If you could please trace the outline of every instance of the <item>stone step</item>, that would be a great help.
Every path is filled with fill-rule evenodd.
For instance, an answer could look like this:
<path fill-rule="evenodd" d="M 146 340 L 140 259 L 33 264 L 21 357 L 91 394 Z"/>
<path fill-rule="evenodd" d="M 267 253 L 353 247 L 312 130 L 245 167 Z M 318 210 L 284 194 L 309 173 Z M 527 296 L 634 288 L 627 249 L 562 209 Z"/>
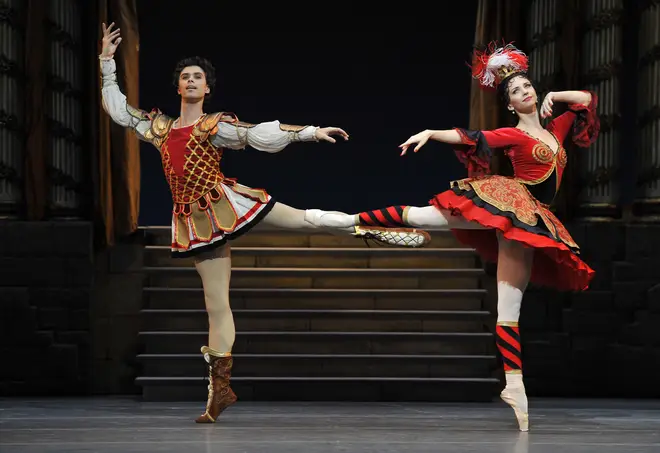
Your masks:
<path fill-rule="evenodd" d="M 237 267 L 333 267 L 350 268 L 398 268 L 402 267 L 425 268 L 471 268 L 480 267 L 480 262 L 475 251 L 469 248 L 422 248 L 418 249 L 385 247 L 379 248 L 331 247 L 274 247 L 232 247 L 231 254 L 232 266 Z M 194 266 L 193 258 L 172 258 L 169 246 L 150 245 L 145 247 L 144 265 L 151 267 L 171 266 L 173 267 Z"/>
<path fill-rule="evenodd" d="M 260 309 L 235 309 L 233 315 L 236 329 L 242 331 L 366 331 L 441 332 L 480 332 L 484 330 L 485 322 L 490 313 L 486 311 L 392 310 L 358 310 Z M 145 309 L 141 311 L 143 329 L 150 331 L 166 331 L 170 330 L 193 331 L 208 329 L 208 316 L 204 309 Z"/>
<path fill-rule="evenodd" d="M 302 353 L 307 354 L 404 354 L 413 352 L 417 354 L 466 355 L 494 354 L 493 335 L 488 332 L 470 333 L 460 332 L 330 332 L 294 331 L 237 331 L 233 349 L 233 353 L 286 354 Z M 208 343 L 208 331 L 142 331 L 139 335 L 144 348 L 144 353 L 157 354 L 192 353 Z"/>
<path fill-rule="evenodd" d="M 393 355 L 345 354 L 339 355 L 317 354 L 234 354 L 233 377 L 238 378 L 246 376 L 261 377 L 285 377 L 289 376 L 312 377 L 403 377 L 411 378 L 430 377 L 481 377 L 489 375 L 490 368 L 496 361 L 496 355 Z M 146 376 L 181 377 L 198 375 L 202 377 L 208 375 L 208 369 L 202 355 L 198 354 L 140 354 L 137 359 L 142 363 L 142 374 Z"/>
<path fill-rule="evenodd" d="M 484 273 L 483 269 L 432 269 L 418 268 L 382 269 L 306 268 L 232 268 L 231 287 L 236 288 L 346 288 L 430 289 L 434 288 L 455 289 L 477 289 L 480 285 L 480 280 Z M 146 286 L 187 287 L 201 287 L 202 283 L 195 268 L 187 267 L 143 267 L 147 281 Z"/>
<path fill-rule="evenodd" d="M 500 381 L 494 378 L 398 378 L 376 377 L 336 377 L 332 378 L 320 377 L 264 377 L 245 376 L 232 379 L 232 387 L 239 399 L 238 404 L 243 401 L 382 401 L 465 402 L 490 402 Z M 143 400 L 148 401 L 200 401 L 200 414 L 207 399 L 207 383 L 198 377 L 154 377 L 144 376 L 136 378 L 136 384 L 143 387 Z M 199 416 L 196 412 L 191 417 Z"/>
<path fill-rule="evenodd" d="M 349 234 L 343 235 L 337 235 L 322 231 L 314 231 L 306 232 L 269 229 L 259 226 L 231 242 L 232 247 L 344 247 L 359 248 L 380 247 L 376 245 L 368 245 L 363 239 L 354 237 Z M 138 227 L 143 233 L 146 245 L 171 245 L 171 230 L 169 226 Z M 450 231 L 432 231 L 431 236 L 431 242 L 425 247 L 462 247 Z M 383 246 L 389 248 L 391 246 Z"/>
<path fill-rule="evenodd" d="M 487 291 L 483 289 L 405 289 L 399 290 L 381 289 L 275 288 L 231 288 L 230 293 L 230 302 L 232 309 L 363 309 L 447 310 L 481 310 Z M 202 287 L 191 288 L 147 287 L 143 290 L 145 308 L 156 309 L 201 309 L 205 307 Z"/>

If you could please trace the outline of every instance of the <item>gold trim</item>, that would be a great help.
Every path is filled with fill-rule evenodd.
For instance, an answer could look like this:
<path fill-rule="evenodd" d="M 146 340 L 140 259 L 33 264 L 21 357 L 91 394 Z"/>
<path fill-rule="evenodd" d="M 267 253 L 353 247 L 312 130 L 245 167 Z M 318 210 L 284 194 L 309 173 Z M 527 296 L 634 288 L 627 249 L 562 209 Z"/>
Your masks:
<path fill-rule="evenodd" d="M 290 124 L 280 124 L 279 126 L 280 130 L 287 132 L 293 132 L 298 133 L 310 126 L 288 125 Z"/>
<path fill-rule="evenodd" d="M 505 371 L 505 374 L 522 374 L 522 370 L 507 370 L 509 371 Z"/>
<path fill-rule="evenodd" d="M 519 323 L 518 322 L 506 321 L 500 321 L 502 322 L 497 322 L 496 325 L 502 326 L 519 327 Z"/>
<path fill-rule="evenodd" d="M 231 352 L 224 352 L 224 353 L 214 349 L 207 346 L 202 346 L 200 350 L 202 354 L 209 354 L 210 356 L 219 357 L 228 357 L 232 355 Z"/>
<path fill-rule="evenodd" d="M 405 225 L 410 225 L 408 221 L 408 215 L 410 208 L 410 206 L 405 206 L 402 213 L 402 219 Z"/>

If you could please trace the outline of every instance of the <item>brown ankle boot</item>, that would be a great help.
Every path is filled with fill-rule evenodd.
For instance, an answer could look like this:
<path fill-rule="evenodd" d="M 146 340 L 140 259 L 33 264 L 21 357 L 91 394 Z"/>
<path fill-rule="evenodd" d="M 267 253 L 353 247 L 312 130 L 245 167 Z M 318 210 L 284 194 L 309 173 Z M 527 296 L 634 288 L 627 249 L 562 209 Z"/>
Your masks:
<path fill-rule="evenodd" d="M 230 353 L 222 353 L 214 350 L 204 345 L 201 349 L 205 359 L 209 364 L 209 377 L 208 396 L 206 412 L 196 419 L 196 423 L 215 423 L 216 419 L 223 411 L 237 400 L 237 398 L 230 386 L 231 371 L 233 363 L 233 358 Z"/>

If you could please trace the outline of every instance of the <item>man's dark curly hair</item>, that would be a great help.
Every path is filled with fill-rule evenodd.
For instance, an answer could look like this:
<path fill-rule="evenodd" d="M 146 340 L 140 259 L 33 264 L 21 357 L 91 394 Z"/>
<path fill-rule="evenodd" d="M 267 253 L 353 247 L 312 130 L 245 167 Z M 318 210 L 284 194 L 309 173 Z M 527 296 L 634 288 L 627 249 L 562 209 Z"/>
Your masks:
<path fill-rule="evenodd" d="M 210 92 L 205 96 L 205 100 L 209 99 L 213 96 L 216 80 L 215 73 L 215 69 L 212 63 L 203 57 L 195 56 L 193 57 L 188 57 L 181 60 L 176 64 L 175 70 L 173 76 L 173 82 L 175 87 L 178 87 L 180 75 L 185 67 L 194 66 L 199 66 L 204 71 L 207 85 L 208 85 Z"/>

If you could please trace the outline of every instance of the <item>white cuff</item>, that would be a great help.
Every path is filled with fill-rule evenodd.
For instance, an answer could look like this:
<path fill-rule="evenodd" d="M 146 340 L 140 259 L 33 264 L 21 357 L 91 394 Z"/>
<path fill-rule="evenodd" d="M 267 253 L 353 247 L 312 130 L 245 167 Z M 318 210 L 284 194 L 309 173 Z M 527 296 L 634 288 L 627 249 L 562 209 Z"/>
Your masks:
<path fill-rule="evenodd" d="M 316 131 L 320 128 L 316 126 L 308 126 L 299 132 L 298 134 L 299 140 L 305 142 L 310 141 L 314 141 L 318 142 L 318 139 L 316 137 Z"/>

